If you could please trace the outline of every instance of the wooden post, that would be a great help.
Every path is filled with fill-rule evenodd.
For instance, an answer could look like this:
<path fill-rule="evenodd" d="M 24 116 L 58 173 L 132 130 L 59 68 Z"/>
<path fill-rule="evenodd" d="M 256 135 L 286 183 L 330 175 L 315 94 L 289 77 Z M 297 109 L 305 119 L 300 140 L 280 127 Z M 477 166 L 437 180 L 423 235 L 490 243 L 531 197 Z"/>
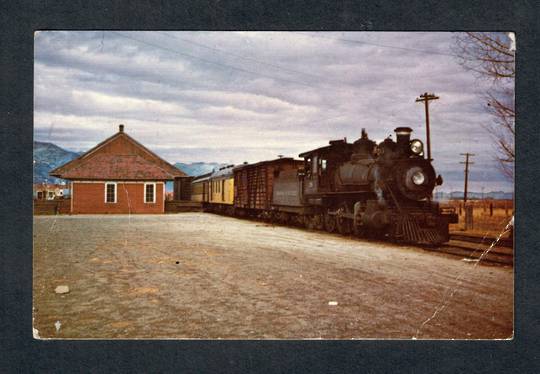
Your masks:
<path fill-rule="evenodd" d="M 465 162 L 460 162 L 461 164 L 465 164 L 465 168 L 464 172 L 465 176 L 464 181 L 464 197 L 463 201 L 465 205 L 467 202 L 468 189 L 468 185 L 469 165 L 475 164 L 473 163 L 475 162 L 471 162 L 470 159 L 471 156 L 475 156 L 475 154 L 470 153 L 466 152 L 468 153 L 459 154 L 466 157 Z"/>
<path fill-rule="evenodd" d="M 465 206 L 465 230 L 472 230 L 473 228 L 473 205 L 471 204 Z"/>
<path fill-rule="evenodd" d="M 424 102 L 425 107 L 426 125 L 426 132 L 427 154 L 427 159 L 431 161 L 432 160 L 431 156 L 430 137 L 430 133 L 429 110 L 429 101 L 432 100 L 436 100 L 440 98 L 436 96 L 433 93 L 429 94 L 426 92 L 422 95 L 420 95 L 420 97 L 416 99 L 416 102 Z"/>
<path fill-rule="evenodd" d="M 490 212 L 490 216 L 493 216 L 493 202 L 490 202 L 489 208 Z"/>

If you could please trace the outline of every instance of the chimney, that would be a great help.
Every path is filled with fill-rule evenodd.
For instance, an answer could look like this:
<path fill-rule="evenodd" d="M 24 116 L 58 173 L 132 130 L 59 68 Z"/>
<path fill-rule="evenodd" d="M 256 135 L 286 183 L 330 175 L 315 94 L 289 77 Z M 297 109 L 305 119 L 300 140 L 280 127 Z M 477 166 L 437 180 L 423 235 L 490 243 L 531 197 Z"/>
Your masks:
<path fill-rule="evenodd" d="M 119 127 L 119 132 L 124 132 L 124 124 L 120 124 Z"/>

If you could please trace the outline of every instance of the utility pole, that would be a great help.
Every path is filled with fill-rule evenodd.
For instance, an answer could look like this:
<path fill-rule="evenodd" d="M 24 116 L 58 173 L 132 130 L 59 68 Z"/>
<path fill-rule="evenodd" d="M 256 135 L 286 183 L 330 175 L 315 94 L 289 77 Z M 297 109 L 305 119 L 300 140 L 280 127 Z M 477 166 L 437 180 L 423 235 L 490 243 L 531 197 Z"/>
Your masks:
<path fill-rule="evenodd" d="M 425 107 L 426 123 L 426 132 L 427 154 L 427 159 L 431 161 L 432 160 L 431 155 L 430 141 L 429 112 L 429 101 L 432 100 L 436 100 L 440 98 L 436 96 L 433 93 L 429 94 L 426 91 L 425 93 L 420 95 L 420 97 L 416 99 L 416 102 L 424 102 Z"/>
<path fill-rule="evenodd" d="M 460 155 L 466 156 L 465 157 L 465 162 L 460 162 L 461 164 L 465 164 L 465 169 L 464 174 L 465 172 L 464 192 L 464 203 L 465 205 L 467 201 L 468 183 L 469 165 L 471 165 L 475 163 L 468 160 L 471 156 L 475 156 L 475 154 L 469 153 L 461 153 Z"/>

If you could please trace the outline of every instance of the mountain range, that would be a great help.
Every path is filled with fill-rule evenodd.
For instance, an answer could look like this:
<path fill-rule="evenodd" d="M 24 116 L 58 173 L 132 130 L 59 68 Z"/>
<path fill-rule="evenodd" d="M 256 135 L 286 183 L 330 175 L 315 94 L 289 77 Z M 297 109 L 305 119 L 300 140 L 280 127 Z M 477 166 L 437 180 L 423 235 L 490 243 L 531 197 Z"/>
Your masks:
<path fill-rule="evenodd" d="M 59 166 L 72 160 L 80 155 L 79 153 L 66 150 L 52 143 L 44 142 L 34 141 L 33 155 L 34 165 L 34 170 L 33 183 L 41 183 L 45 182 L 50 183 L 60 183 L 64 181 L 61 179 L 49 176 L 48 172 Z"/>
<path fill-rule="evenodd" d="M 473 200 L 487 199 L 502 200 L 513 200 L 513 192 L 496 191 L 484 192 L 486 193 L 478 192 L 471 192 L 469 191 L 467 195 L 468 199 Z M 460 200 L 464 198 L 464 191 L 453 191 L 451 192 L 435 192 L 433 196 L 435 200 L 443 201 L 441 200 Z"/>
<path fill-rule="evenodd" d="M 183 171 L 190 176 L 197 176 L 205 174 L 214 171 L 227 164 L 222 164 L 214 162 L 207 163 L 201 162 L 194 162 L 192 163 L 176 163 L 173 165 Z"/>
<path fill-rule="evenodd" d="M 47 175 L 49 171 L 79 156 L 81 153 L 66 150 L 52 143 L 44 142 L 34 141 L 34 183 L 40 183 L 44 182 L 53 183 L 60 183 L 64 180 Z M 215 162 L 204 163 L 206 162 L 178 163 L 173 164 L 190 176 L 196 176 L 208 173 L 227 165 Z M 497 191 L 483 193 L 477 192 L 468 192 L 468 199 L 479 199 L 483 198 L 500 199 L 513 199 L 513 194 L 509 192 Z M 436 192 L 433 197 L 437 200 L 463 199 L 463 191 L 453 191 L 451 192 Z"/>

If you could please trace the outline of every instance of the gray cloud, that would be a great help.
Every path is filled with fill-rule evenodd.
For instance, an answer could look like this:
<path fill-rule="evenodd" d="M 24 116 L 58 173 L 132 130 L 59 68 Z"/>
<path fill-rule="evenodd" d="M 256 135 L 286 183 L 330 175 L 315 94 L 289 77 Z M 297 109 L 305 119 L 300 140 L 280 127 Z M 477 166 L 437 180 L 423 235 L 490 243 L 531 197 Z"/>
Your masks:
<path fill-rule="evenodd" d="M 447 182 L 444 189 L 460 184 L 463 176 L 459 153 L 472 152 L 477 154 L 470 180 L 498 189 L 512 190 L 514 186 L 502 177 L 493 158 L 493 147 L 486 126 L 492 119 L 486 111 L 483 95 L 488 83 L 479 80 L 459 66 L 452 54 L 452 35 L 447 33 L 332 32 L 328 33 L 252 32 L 40 32 L 35 39 L 35 138 L 80 151 L 87 149 L 116 131 L 118 123 L 125 123 L 127 132 L 170 161 L 220 161 L 236 163 L 274 158 L 278 154 L 294 156 L 303 151 L 325 145 L 330 139 L 358 137 L 363 126 L 373 139 L 381 140 L 392 133 L 393 128 L 405 125 L 413 127 L 415 137 L 425 138 L 423 106 L 413 101 L 423 91 L 433 91 L 442 98 L 431 106 L 432 148 L 436 166 Z"/>

